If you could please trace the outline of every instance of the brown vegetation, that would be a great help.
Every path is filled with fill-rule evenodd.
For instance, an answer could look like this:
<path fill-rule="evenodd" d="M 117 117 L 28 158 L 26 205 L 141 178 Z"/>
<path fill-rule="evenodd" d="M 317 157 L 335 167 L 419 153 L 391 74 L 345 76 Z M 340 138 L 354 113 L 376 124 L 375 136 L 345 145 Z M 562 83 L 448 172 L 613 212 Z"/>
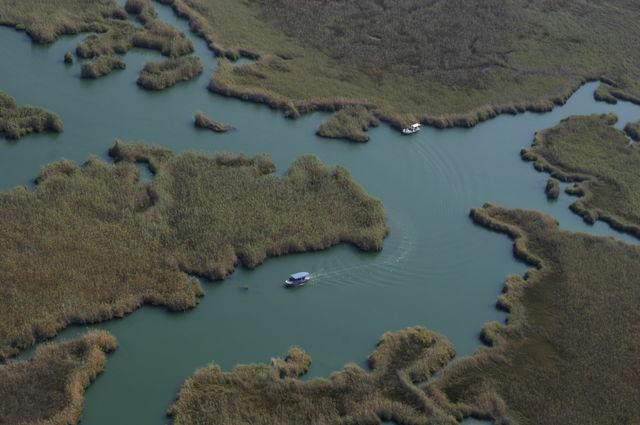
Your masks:
<path fill-rule="evenodd" d="M 151 90 L 162 90 L 177 84 L 178 82 L 191 80 L 202 73 L 203 67 L 199 58 L 195 56 L 183 56 L 176 58 L 168 59 L 162 62 L 147 62 L 139 75 L 137 84 L 144 88 Z"/>
<path fill-rule="evenodd" d="M 577 188 L 572 189 L 572 194 L 579 194 L 583 197 L 571 205 L 572 210 L 579 214 L 589 223 L 602 220 L 623 231 L 640 236 L 640 202 L 636 194 L 640 191 L 640 152 L 636 144 L 630 144 L 624 133 L 612 126 L 618 120 L 614 114 L 608 115 L 574 116 L 561 121 L 557 126 L 537 133 L 530 149 L 522 151 L 522 158 L 533 162 L 537 170 L 550 173 L 552 177 L 567 182 L 577 182 Z"/>
<path fill-rule="evenodd" d="M 640 420 L 640 405 L 636 402 L 640 397 L 640 314 L 635 301 L 640 295 L 640 248 L 607 238 L 561 231 L 551 217 L 533 211 L 511 210 L 488 205 L 472 211 L 472 220 L 485 227 L 509 235 L 514 241 L 514 254 L 533 267 L 522 278 L 518 276 L 507 278 L 504 294 L 499 298 L 498 305 L 509 312 L 507 324 L 490 323 L 483 331 L 484 338 L 492 347 L 481 350 L 473 356 L 458 361 L 448 367 L 434 386 L 440 389 L 452 403 L 450 407 L 465 415 L 494 419 L 497 424 L 561 424 L 565 425 L 635 423 Z"/>
<path fill-rule="evenodd" d="M 387 231 L 385 214 L 381 203 L 367 195 L 343 167 L 327 168 L 314 157 L 303 157 L 294 162 L 285 177 L 274 176 L 275 166 L 271 158 L 260 156 L 250 159 L 243 156 L 227 155 L 208 156 L 191 153 L 176 156 L 161 148 L 117 143 L 109 153 L 119 162 L 111 165 L 93 157 L 80 167 L 66 160 L 45 166 L 33 192 L 22 186 L 0 195 L 0 358 L 8 356 L 40 339 L 51 336 L 70 323 L 94 322 L 122 316 L 144 304 L 161 305 L 175 311 L 194 307 L 202 293 L 199 282 L 186 272 L 217 279 L 225 278 L 239 262 L 253 269 L 269 256 L 323 249 L 339 243 L 349 243 L 368 251 L 380 250 Z M 150 182 L 140 183 L 138 170 L 131 161 L 148 162 L 155 175 Z"/>
<path fill-rule="evenodd" d="M 214 425 L 280 425 L 379 424 L 381 420 L 390 420 L 402 425 L 457 424 L 456 418 L 441 409 L 438 399 L 431 397 L 423 391 L 424 386 L 455 355 L 452 346 L 445 338 L 419 327 L 383 335 L 369 361 L 372 370 L 368 372 L 354 364 L 349 364 L 341 371 L 334 373 L 327 379 L 312 379 L 304 382 L 296 379 L 307 371 L 310 359 L 300 349 L 292 349 L 285 360 L 275 359 L 271 365 L 260 364 L 236 366 L 231 372 L 224 372 L 215 364 L 199 370 L 183 385 L 176 402 L 169 411 L 175 425 L 209 424 Z"/>
<path fill-rule="evenodd" d="M 366 132 L 371 126 L 377 126 L 379 122 L 377 118 L 366 107 L 360 106 L 351 106 L 342 109 L 334 114 L 324 123 L 317 129 L 316 134 L 322 137 L 333 138 L 341 138 L 357 142 L 366 142 L 370 139 Z"/>
<path fill-rule="evenodd" d="M 603 3 L 554 1 L 534 2 L 515 0 L 425 2 L 414 0 L 401 3 L 375 0 L 325 1 L 258 0 L 245 2 L 226 0 L 162 0 L 172 5 L 177 14 L 188 18 L 193 29 L 205 38 L 214 52 L 233 60 L 244 54 L 258 59 L 255 63 L 242 66 L 242 73 L 232 66 L 219 66 L 210 87 L 215 91 L 283 109 L 289 116 L 329 105 L 363 104 L 374 105 L 378 116 L 398 127 L 403 123 L 419 121 L 440 127 L 470 126 L 501 113 L 548 110 L 562 102 L 584 81 L 600 79 L 609 85 L 611 95 L 617 98 L 640 99 L 640 60 L 628 54 L 640 41 L 635 30 L 640 11 L 629 0 L 609 0 Z"/>
<path fill-rule="evenodd" d="M 106 362 L 105 354 L 116 349 L 117 345 L 115 338 L 105 331 L 94 331 L 86 334 L 78 339 L 58 344 L 44 344 L 37 349 L 32 359 L 28 361 L 10 362 L 0 365 L 0 393 L 2 402 L 0 402 L 0 423 L 15 425 L 69 425 L 78 423 L 82 411 L 84 391 L 103 369 Z"/>
<path fill-rule="evenodd" d="M 59 117 L 55 114 L 38 107 L 30 106 L 18 106 L 12 97 L 0 91 L 0 133 L 9 139 L 18 139 L 29 133 L 49 131 L 58 133 L 63 131 L 63 124 Z"/>
<path fill-rule="evenodd" d="M 196 112 L 194 120 L 194 125 L 199 128 L 206 129 L 219 133 L 227 132 L 233 128 L 228 125 L 214 121 L 210 119 L 201 112 Z"/>
<path fill-rule="evenodd" d="M 95 79 L 109 74 L 113 71 L 119 69 L 125 69 L 126 65 L 118 55 L 100 55 L 82 64 L 81 71 L 81 77 L 85 79 Z"/>
<path fill-rule="evenodd" d="M 73 64 L 74 60 L 72 53 L 68 51 L 68 52 L 65 53 L 64 58 L 64 63 L 69 65 Z"/>

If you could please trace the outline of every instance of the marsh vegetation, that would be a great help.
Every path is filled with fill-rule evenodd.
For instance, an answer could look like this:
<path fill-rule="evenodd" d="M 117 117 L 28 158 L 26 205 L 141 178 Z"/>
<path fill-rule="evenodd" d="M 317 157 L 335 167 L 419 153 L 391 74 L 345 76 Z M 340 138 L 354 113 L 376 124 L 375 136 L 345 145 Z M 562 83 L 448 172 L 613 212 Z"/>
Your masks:
<path fill-rule="evenodd" d="M 196 112 L 194 119 L 194 125 L 199 128 L 206 129 L 219 133 L 223 133 L 228 131 L 232 129 L 232 127 L 228 125 L 212 120 L 205 115 L 201 112 Z"/>
<path fill-rule="evenodd" d="M 146 89 L 153 90 L 162 90 L 177 84 L 178 82 L 191 80 L 202 73 L 203 67 L 199 58 L 195 56 L 181 56 L 181 57 L 169 59 L 161 62 L 147 62 L 138 77 L 137 84 Z"/>
<path fill-rule="evenodd" d="M 54 132 L 58 133 L 63 131 L 63 124 L 60 118 L 55 114 L 38 107 L 26 105 L 27 106 L 19 106 L 12 97 L 0 91 L 0 133 L 9 139 L 17 140 L 27 134 L 35 132 Z"/>
<path fill-rule="evenodd" d="M 118 143 L 109 152 L 118 163 L 110 164 L 93 157 L 81 166 L 63 160 L 44 167 L 33 191 L 22 186 L 0 195 L 0 277 L 2 281 L 0 303 L 0 357 L 7 357 L 45 337 L 51 336 L 70 323 L 95 322 L 123 316 L 144 304 L 161 305 L 175 311 L 195 307 L 202 292 L 199 282 L 187 273 L 218 279 L 226 277 L 239 263 L 253 269 L 269 256 L 323 249 L 339 243 L 349 243 L 369 252 L 379 250 L 387 233 L 386 220 L 382 204 L 367 195 L 343 167 L 327 168 L 316 157 L 306 156 L 295 161 L 285 176 L 276 176 L 274 162 L 264 155 L 251 158 L 234 155 L 209 156 L 191 153 L 175 156 L 165 149 Z M 155 176 L 150 182 L 141 183 L 134 161 L 148 163 Z"/>
<path fill-rule="evenodd" d="M 637 194 L 640 189 L 640 152 L 637 145 L 631 144 L 623 131 L 616 129 L 613 125 L 618 120 L 614 114 L 604 115 L 576 116 L 568 118 L 551 128 L 537 133 L 531 148 L 522 151 L 522 158 L 533 161 L 536 169 L 550 173 L 554 178 L 567 182 L 575 182 L 577 186 L 572 189 L 572 194 L 578 194 L 583 197 L 570 206 L 589 223 L 599 220 L 605 220 L 618 229 L 640 236 L 640 203 Z"/>
<path fill-rule="evenodd" d="M 640 121 L 636 121 L 634 122 L 630 122 L 626 124 L 624 128 L 624 132 L 634 141 L 640 141 Z"/>
<path fill-rule="evenodd" d="M 366 371 L 353 363 L 326 379 L 317 378 L 304 381 L 297 379 L 308 370 L 310 359 L 299 349 L 292 349 L 285 359 L 273 359 L 271 365 L 259 364 L 236 366 L 231 372 L 224 372 L 215 364 L 199 370 L 183 385 L 176 402 L 169 411 L 175 425 L 190 425 L 203 423 L 219 425 L 280 425 L 379 424 L 381 419 L 406 424 L 458 423 L 455 418 L 441 409 L 437 401 L 423 392 L 421 387 L 455 355 L 452 346 L 444 337 L 418 327 L 384 334 L 368 361 L 372 371 Z"/>
<path fill-rule="evenodd" d="M 81 71 L 81 77 L 85 79 L 95 79 L 109 74 L 115 70 L 121 70 L 126 68 L 126 63 L 117 55 L 109 54 L 107 55 L 100 55 L 82 64 Z"/>
<path fill-rule="evenodd" d="M 378 125 L 379 121 L 366 107 L 360 106 L 351 106 L 342 109 L 334 114 L 324 123 L 317 129 L 316 134 L 322 137 L 333 138 L 341 138 L 357 142 L 365 142 L 369 140 L 369 136 L 366 132 L 370 127 Z"/>
<path fill-rule="evenodd" d="M 77 339 L 57 344 L 45 344 L 37 348 L 32 358 L 28 361 L 9 362 L 0 365 L 0 392 L 2 401 L 0 405 L 0 423 L 16 425 L 63 425 L 76 424 L 81 416 L 84 392 L 87 386 L 103 371 L 106 360 L 105 354 L 116 349 L 117 345 L 115 338 L 105 331 L 92 331 Z"/>
<path fill-rule="evenodd" d="M 448 367 L 435 386 L 442 390 L 455 408 L 465 415 L 494 419 L 498 423 L 540 424 L 635 423 L 640 417 L 640 385 L 638 348 L 640 316 L 635 301 L 640 295 L 640 248 L 608 238 L 559 230 L 554 218 L 533 211 L 513 210 L 488 205 L 472 211 L 473 221 L 487 228 L 509 235 L 514 241 L 514 254 L 533 267 L 523 277 L 513 276 L 507 279 L 504 293 L 499 299 L 498 305 L 509 312 L 507 326 L 492 322 L 484 328 L 483 338 L 493 346 Z"/>
<path fill-rule="evenodd" d="M 292 116 L 310 109 L 325 109 L 337 104 L 374 104 L 380 116 L 398 126 L 405 122 L 418 120 L 442 127 L 471 125 L 500 113 L 513 113 L 527 110 L 544 111 L 565 100 L 584 80 L 601 79 L 608 82 L 608 93 L 615 98 L 640 99 L 640 59 L 628 54 L 640 41 L 636 28 L 640 12 L 632 1 L 610 0 L 603 2 L 531 2 L 515 0 L 425 2 L 418 0 L 401 2 L 362 0 L 355 1 L 295 2 L 288 0 L 255 0 L 244 2 L 228 0 L 162 0 L 172 5 L 177 14 L 188 18 L 193 29 L 203 37 L 217 54 L 232 60 L 244 56 L 259 59 L 239 72 L 232 66 L 222 66 L 216 72 L 211 87 L 221 93 L 268 104 L 284 110 Z"/>

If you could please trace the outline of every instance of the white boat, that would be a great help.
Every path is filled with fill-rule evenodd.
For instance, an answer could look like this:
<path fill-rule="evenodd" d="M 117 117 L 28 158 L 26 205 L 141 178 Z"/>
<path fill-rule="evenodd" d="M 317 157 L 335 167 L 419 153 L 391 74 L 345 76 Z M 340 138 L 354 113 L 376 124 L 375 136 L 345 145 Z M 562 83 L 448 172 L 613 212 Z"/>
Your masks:
<path fill-rule="evenodd" d="M 286 287 L 295 287 L 304 285 L 306 282 L 310 280 L 310 273 L 306 272 L 301 272 L 297 273 L 291 274 L 289 278 L 284 282 Z"/>
<path fill-rule="evenodd" d="M 419 123 L 415 123 L 413 124 L 412 124 L 408 127 L 402 129 L 402 134 L 407 135 L 416 133 L 420 131 L 421 129 L 421 124 Z"/>

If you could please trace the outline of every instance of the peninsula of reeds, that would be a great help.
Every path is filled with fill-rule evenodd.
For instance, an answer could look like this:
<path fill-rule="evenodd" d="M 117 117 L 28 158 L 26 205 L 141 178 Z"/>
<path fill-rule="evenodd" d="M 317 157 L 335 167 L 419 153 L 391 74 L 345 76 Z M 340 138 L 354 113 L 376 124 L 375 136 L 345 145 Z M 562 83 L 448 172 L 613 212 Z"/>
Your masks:
<path fill-rule="evenodd" d="M 581 2 L 510 0 L 453 0 L 434 2 L 411 0 L 388 5 L 377 0 L 305 2 L 282 0 L 240 2 L 232 0 L 161 0 L 171 5 L 177 14 L 190 20 L 190 25 L 226 63 L 242 57 L 253 59 L 254 63 L 218 67 L 209 87 L 216 92 L 270 105 L 292 116 L 312 110 L 326 110 L 351 104 L 371 105 L 378 117 L 399 127 L 404 123 L 419 121 L 440 127 L 471 126 L 502 113 L 549 110 L 565 101 L 585 81 L 600 80 L 607 84 L 599 90 L 608 100 L 623 99 L 640 103 L 640 56 L 631 54 L 640 43 L 640 34 L 637 30 L 640 10 L 635 3 L 625 0 L 606 0 L 602 2 Z"/>
<path fill-rule="evenodd" d="M 232 127 L 228 125 L 212 120 L 202 113 L 197 111 L 194 118 L 194 125 L 199 128 L 206 129 L 219 133 L 223 133 L 228 131 L 232 129 Z"/>
<path fill-rule="evenodd" d="M 85 79 L 95 79 L 110 74 L 113 70 L 120 69 L 125 69 L 126 65 L 119 56 L 110 54 L 108 55 L 100 55 L 82 64 L 81 71 L 81 77 Z"/>
<path fill-rule="evenodd" d="M 183 386 L 174 405 L 169 410 L 174 425 L 208 424 L 213 425 L 273 425 L 379 424 L 382 419 L 401 424 L 457 424 L 456 418 L 442 409 L 437 400 L 424 393 L 421 387 L 446 365 L 454 355 L 452 345 L 443 337 L 419 327 L 384 334 L 368 361 L 372 371 L 366 371 L 353 363 L 326 379 L 317 378 L 304 381 L 297 379 L 306 372 L 310 363 L 309 357 L 298 348 L 292 349 L 285 359 L 274 359 L 271 364 L 239 365 L 229 372 L 223 372 L 217 365 L 211 365 L 197 371 Z"/>
<path fill-rule="evenodd" d="M 636 121 L 634 122 L 630 122 L 626 124 L 624 128 L 624 132 L 634 141 L 636 142 L 640 141 L 640 121 Z"/>
<path fill-rule="evenodd" d="M 334 114 L 324 123 L 317 129 L 316 134 L 322 137 L 347 139 L 356 142 L 366 142 L 370 139 L 366 132 L 370 127 L 378 125 L 379 121 L 366 107 L 360 106 L 349 106 L 340 110 Z"/>
<path fill-rule="evenodd" d="M 177 84 L 178 82 L 191 80 L 202 73 L 203 67 L 199 58 L 195 56 L 181 56 L 181 57 L 169 59 L 161 62 L 147 62 L 138 77 L 137 84 L 145 89 L 154 90 L 162 90 Z"/>
<path fill-rule="evenodd" d="M 0 365 L 0 423 L 10 425 L 69 425 L 78 423 L 82 412 L 84 392 L 89 385 L 104 368 L 107 353 L 116 349 L 117 343 L 114 337 L 103 331 L 91 331 L 77 339 L 57 344 L 47 343 L 37 348 L 32 358 L 27 361 L 11 361 Z"/>
<path fill-rule="evenodd" d="M 46 132 L 54 132 L 58 133 L 63 131 L 63 124 L 60 118 L 56 114 L 35 106 L 19 106 L 12 97 L 0 91 L 0 134 L 9 139 L 17 140 L 29 133 Z"/>
<path fill-rule="evenodd" d="M 266 155 L 253 158 L 223 154 L 212 156 L 190 153 L 175 156 L 165 149 L 118 142 L 109 152 L 118 163 L 112 164 L 93 157 L 82 165 L 61 161 L 45 166 L 33 190 L 21 187 L 0 194 L 0 279 L 4 296 L 0 297 L 0 358 L 7 357 L 43 338 L 52 336 L 69 324 L 95 322 L 123 316 L 144 304 L 160 305 L 172 310 L 182 310 L 194 307 L 202 293 L 199 283 L 191 274 L 217 279 L 227 277 L 239 263 L 253 269 L 270 256 L 324 249 L 339 243 L 350 243 L 367 252 L 380 250 L 387 232 L 386 219 L 381 202 L 368 196 L 343 167 L 327 168 L 316 157 L 304 156 L 295 161 L 285 176 L 275 176 L 275 163 Z M 148 163 L 155 176 L 150 182 L 141 183 L 134 161 Z"/>
<path fill-rule="evenodd" d="M 623 243 L 610 238 L 563 231 L 552 217 L 533 211 L 504 209 L 496 206 L 487 205 L 472 211 L 471 217 L 479 225 L 507 235 L 513 239 L 515 256 L 533 267 L 522 277 L 513 275 L 507 279 L 503 295 L 499 297 L 498 306 L 508 311 L 507 325 L 492 322 L 483 329 L 483 339 L 492 346 L 451 364 L 434 384 L 431 390 L 440 391 L 451 403 L 451 408 L 464 415 L 490 419 L 499 424 L 581 425 L 587 424 L 637 423 L 640 419 L 640 376 L 637 372 L 640 366 L 639 345 L 640 313 L 636 301 L 640 295 L 640 247 Z"/>
<path fill-rule="evenodd" d="M 614 114 L 606 115 L 572 116 L 562 121 L 554 127 L 537 133 L 531 148 L 522 151 L 522 158 L 533 162 L 537 170 L 550 173 L 552 177 L 562 181 L 577 183 L 571 193 L 583 196 L 571 206 L 572 210 L 579 214 L 590 224 L 601 219 L 621 230 L 640 236 L 640 202 L 636 194 L 640 191 L 640 151 L 637 145 L 631 144 L 623 131 L 616 129 L 613 125 L 618 120 Z"/>

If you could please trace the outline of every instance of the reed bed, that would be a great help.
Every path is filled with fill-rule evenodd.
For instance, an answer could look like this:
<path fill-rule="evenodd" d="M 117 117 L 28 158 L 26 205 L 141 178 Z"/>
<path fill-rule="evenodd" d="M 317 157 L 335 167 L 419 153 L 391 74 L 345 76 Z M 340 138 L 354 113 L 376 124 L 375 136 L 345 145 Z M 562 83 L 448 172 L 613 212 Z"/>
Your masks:
<path fill-rule="evenodd" d="M 545 192 L 548 199 L 556 199 L 559 197 L 560 191 L 560 187 L 558 179 L 550 178 L 547 182 L 545 189 Z"/>
<path fill-rule="evenodd" d="M 7 139 L 17 140 L 27 134 L 36 132 L 54 132 L 58 133 L 63 131 L 63 124 L 60 118 L 55 114 L 38 107 L 26 105 L 27 106 L 19 106 L 12 97 L 0 91 L 0 134 L 4 135 Z"/>
<path fill-rule="evenodd" d="M 0 365 L 0 394 L 2 398 L 0 405 L 0 423 L 15 425 L 68 425 L 78 423 L 82 412 L 84 392 L 89 385 L 104 368 L 106 361 L 106 353 L 116 350 L 117 342 L 112 335 L 103 331 L 91 331 L 77 339 L 57 344 L 44 344 L 37 349 L 31 361 L 11 362 Z"/>
<path fill-rule="evenodd" d="M 380 250 L 387 232 L 386 220 L 382 204 L 365 193 L 343 167 L 327 168 L 314 157 L 303 157 L 295 161 L 284 178 L 276 176 L 274 162 L 264 155 L 253 158 L 223 154 L 212 157 L 194 153 L 175 156 L 165 149 L 119 143 L 109 152 L 118 163 L 111 165 L 93 157 L 81 166 L 63 160 L 44 167 L 33 192 L 22 186 L 0 195 L 0 276 L 2 283 L 0 302 L 0 358 L 7 357 L 43 338 L 52 336 L 69 324 L 95 322 L 123 316 L 144 304 L 159 305 L 175 311 L 195 307 L 203 290 L 191 273 L 219 280 L 227 276 L 240 264 L 250 268 L 256 267 L 269 256 L 323 249 L 339 243 L 349 243 L 368 251 Z M 149 163 L 156 176 L 149 182 L 139 183 L 139 173 L 133 161 Z"/>
<path fill-rule="evenodd" d="M 322 137 L 331 138 L 340 138 L 350 140 L 356 142 L 366 142 L 370 139 L 366 132 L 370 127 L 379 125 L 379 121 L 370 110 L 362 106 L 353 106 L 342 109 L 334 114 L 324 123 L 317 129 L 316 134 Z"/>
<path fill-rule="evenodd" d="M 162 62 L 147 62 L 138 77 L 137 84 L 146 89 L 151 90 L 162 90 L 171 87 L 179 82 L 191 80 L 202 73 L 203 67 L 199 58 L 195 56 L 183 56 L 166 60 Z"/>
<path fill-rule="evenodd" d="M 126 65 L 120 57 L 116 55 L 109 54 L 107 55 L 100 55 L 82 64 L 81 71 L 81 78 L 86 79 L 95 79 L 109 74 L 115 70 L 121 70 L 126 68 Z"/>
<path fill-rule="evenodd" d="M 194 119 L 194 125 L 199 128 L 206 129 L 219 133 L 223 133 L 228 131 L 232 129 L 232 127 L 228 125 L 218 122 L 212 120 L 205 115 L 201 112 L 196 112 Z"/>
<path fill-rule="evenodd" d="M 567 118 L 554 127 L 537 133 L 531 148 L 522 151 L 523 159 L 533 161 L 536 169 L 550 173 L 552 177 L 567 182 L 575 182 L 578 187 L 573 189 L 574 194 L 580 193 L 582 197 L 571 206 L 572 210 L 579 214 L 589 223 L 602 220 L 623 231 L 640 236 L 640 201 L 637 194 L 640 190 L 640 152 L 636 144 L 630 145 L 625 133 L 613 127 L 617 120 L 615 114 L 603 115 L 575 116 Z"/>
<path fill-rule="evenodd" d="M 372 370 L 368 372 L 354 364 L 348 364 L 343 370 L 334 373 L 327 379 L 298 380 L 308 369 L 309 358 L 299 349 L 293 349 L 285 359 L 274 359 L 271 364 L 238 365 L 231 372 L 224 372 L 214 364 L 199 370 L 185 382 L 174 405 L 168 410 L 174 425 L 188 425 L 204 423 L 215 425 L 278 425 L 380 424 L 380 420 L 391 420 L 400 425 L 457 424 L 456 418 L 441 409 L 437 401 L 427 395 L 419 388 L 454 357 L 454 351 L 450 343 L 443 337 L 419 327 L 384 334 L 369 361 Z"/>
<path fill-rule="evenodd" d="M 415 0 L 389 5 L 373 0 L 356 1 L 296 2 L 285 0 L 238 2 L 230 0 L 161 0 L 171 5 L 178 15 L 188 18 L 193 29 L 206 40 L 214 53 L 232 60 L 245 55 L 258 60 L 240 73 L 233 67 L 218 67 L 211 87 L 219 92 L 283 109 L 289 116 L 296 116 L 290 105 L 303 105 L 308 112 L 315 105 L 324 105 L 344 99 L 375 105 L 377 117 L 393 117 L 402 122 L 420 121 L 440 127 L 470 126 L 501 113 L 550 110 L 586 81 L 599 80 L 607 82 L 611 98 L 640 99 L 640 59 L 628 55 L 640 41 L 636 28 L 640 11 L 626 0 L 608 0 L 604 3 L 528 2 L 524 0 L 427 2 Z M 271 67 L 272 57 L 286 62 L 286 67 Z"/>
<path fill-rule="evenodd" d="M 507 326 L 493 322 L 484 328 L 483 335 L 492 346 L 451 364 L 432 389 L 441 392 L 461 414 L 494 420 L 496 424 L 586 424 L 637 423 L 640 417 L 640 383 L 638 350 L 640 315 L 635 301 L 640 295 L 640 248 L 608 238 L 562 231 L 552 217 L 534 211 L 510 210 L 490 205 L 471 211 L 473 220 L 484 227 L 509 235 L 514 241 L 514 254 L 533 267 L 523 277 L 513 276 L 507 279 L 504 293 L 499 299 L 498 305 L 509 312 Z"/>

